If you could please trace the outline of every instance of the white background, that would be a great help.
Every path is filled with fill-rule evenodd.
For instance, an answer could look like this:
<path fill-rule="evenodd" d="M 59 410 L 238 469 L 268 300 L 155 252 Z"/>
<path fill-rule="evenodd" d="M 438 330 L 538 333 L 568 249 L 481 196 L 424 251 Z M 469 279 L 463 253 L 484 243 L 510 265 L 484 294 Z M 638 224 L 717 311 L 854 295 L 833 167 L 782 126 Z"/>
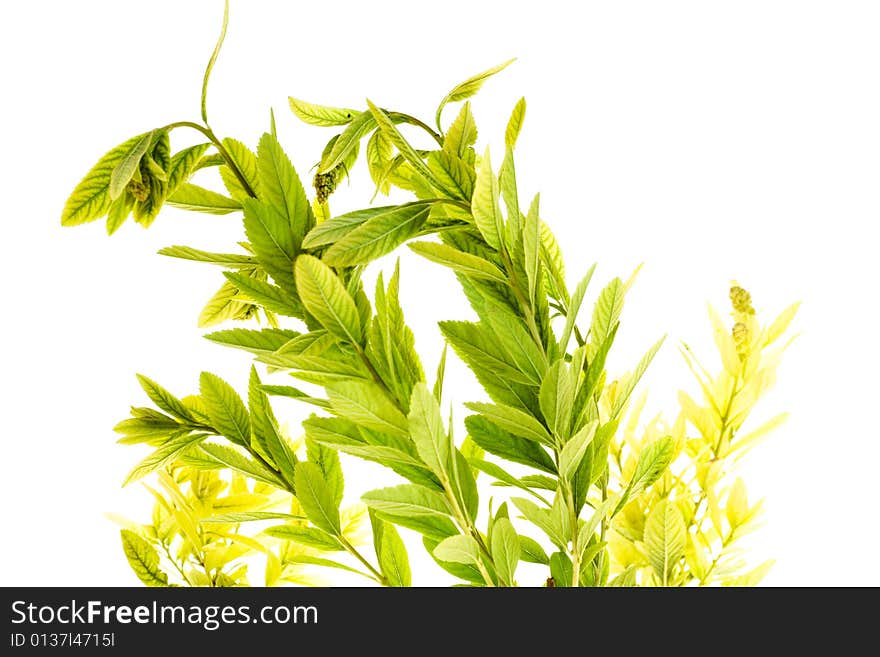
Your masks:
<path fill-rule="evenodd" d="M 216 133 L 255 144 L 275 107 L 280 138 L 306 182 L 330 132 L 298 123 L 286 109 L 286 96 L 360 108 L 366 99 L 431 119 L 438 100 L 457 81 L 516 55 L 517 63 L 488 84 L 473 103 L 482 144 L 500 151 L 508 113 L 521 94 L 530 103 L 518 151 L 519 180 L 525 196 L 541 190 L 543 215 L 562 242 L 572 282 L 595 260 L 598 284 L 646 263 L 626 306 L 614 368 L 624 371 L 659 334 L 670 336 L 647 379 L 652 407 L 673 414 L 675 389 L 692 385 L 674 345 L 683 338 L 711 356 L 706 301 L 724 307 L 731 277 L 752 290 L 758 311 L 768 317 L 796 299 L 804 302 L 795 327 L 802 332 L 780 370 L 779 384 L 758 409 L 763 418 L 787 409 L 793 419 L 752 455 L 742 472 L 754 496 L 766 496 L 768 512 L 754 554 L 778 559 L 767 585 L 877 585 L 878 353 L 876 227 L 880 214 L 880 8 L 875 2 L 458 2 L 282 2 L 233 0 L 228 39 L 213 76 L 208 111 Z M 0 396 L 1 403 L 2 585 L 124 585 L 136 583 L 120 551 L 117 528 L 102 515 L 113 510 L 146 520 L 146 493 L 137 486 L 122 491 L 119 481 L 143 452 L 115 445 L 111 426 L 144 400 L 133 374 L 142 371 L 181 395 L 195 391 L 200 370 L 211 369 L 243 387 L 249 357 L 203 341 L 196 326 L 197 311 L 222 280 L 218 269 L 155 256 L 163 245 L 184 244 L 223 251 L 242 235 L 239 219 L 165 211 L 148 232 L 132 224 L 107 239 L 102 223 L 62 230 L 59 215 L 68 192 L 101 154 L 132 135 L 175 120 L 198 119 L 201 76 L 219 27 L 222 2 L 31 1 L 0 5 L 2 239 L 4 278 Z M 441 344 L 435 321 L 468 315 L 449 273 L 403 253 L 403 297 L 427 369 L 432 370 Z M 365 169 L 356 170 L 356 182 L 333 198 L 336 212 L 353 208 L 369 197 Z M 455 364 L 450 389 L 460 403 L 478 394 L 465 369 Z M 348 461 L 350 498 L 376 484 Z M 295 427 L 307 409 L 281 404 L 278 411 Z M 417 583 L 441 581 L 428 565 L 416 568 Z M 175 147 L 195 138 L 180 132 Z"/>

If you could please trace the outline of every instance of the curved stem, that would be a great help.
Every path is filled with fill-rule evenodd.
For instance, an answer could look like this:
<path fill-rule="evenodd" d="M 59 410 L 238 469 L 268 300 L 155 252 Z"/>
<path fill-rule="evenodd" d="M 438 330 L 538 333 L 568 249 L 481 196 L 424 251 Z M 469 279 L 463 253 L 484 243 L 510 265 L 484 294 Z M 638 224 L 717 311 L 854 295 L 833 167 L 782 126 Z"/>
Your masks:
<path fill-rule="evenodd" d="M 415 117 L 401 112 L 386 112 L 390 119 L 394 120 L 396 118 L 415 126 L 421 128 L 425 131 L 442 147 L 444 142 L 443 137 L 438 132 L 434 131 L 431 127 Z"/>
<path fill-rule="evenodd" d="M 231 156 L 220 140 L 216 136 L 211 129 L 194 122 L 186 121 L 179 121 L 164 126 L 161 130 L 171 130 L 180 127 L 185 127 L 195 129 L 209 139 L 236 177 L 238 181 L 249 196 L 256 198 L 256 194 Z"/>

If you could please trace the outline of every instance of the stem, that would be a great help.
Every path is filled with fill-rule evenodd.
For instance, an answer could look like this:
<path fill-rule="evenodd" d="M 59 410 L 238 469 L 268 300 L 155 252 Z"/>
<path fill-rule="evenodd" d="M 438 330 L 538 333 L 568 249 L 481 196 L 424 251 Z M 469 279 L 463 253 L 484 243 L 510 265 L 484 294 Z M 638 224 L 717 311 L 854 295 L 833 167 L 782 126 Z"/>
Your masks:
<path fill-rule="evenodd" d="M 173 557 L 167 544 L 163 541 L 159 544 L 161 544 L 166 555 L 171 564 L 172 564 L 179 573 L 187 585 L 188 586 L 193 587 L 191 582 L 181 567 Z"/>
<path fill-rule="evenodd" d="M 230 168 L 243 188 L 249 196 L 256 198 L 256 194 L 231 156 L 220 140 L 216 136 L 211 129 L 194 122 L 186 121 L 181 121 L 166 125 L 161 130 L 170 130 L 180 127 L 187 127 L 197 130 L 209 139 Z"/>
<path fill-rule="evenodd" d="M 399 112 L 385 112 L 391 120 L 396 118 L 423 129 L 442 147 L 444 142 L 443 137 L 438 132 L 434 131 L 431 127 L 420 120 L 410 115 Z"/>
<path fill-rule="evenodd" d="M 713 454 L 710 459 L 710 463 L 719 460 L 719 452 L 725 434 L 729 429 L 729 417 L 733 403 L 740 391 L 738 387 L 740 377 L 738 372 L 735 378 L 730 394 L 726 403 L 724 412 L 720 414 L 721 425 L 719 431 L 719 437 L 716 445 L 712 446 Z M 701 485 L 701 490 L 700 495 L 694 509 L 693 518 L 691 523 L 695 528 L 697 532 L 702 533 L 703 518 L 699 517 L 699 513 L 702 505 L 707 498 L 707 492 Z M 710 568 L 700 581 L 700 586 L 702 584 L 714 568 L 730 537 L 728 534 L 728 538 L 722 541 L 722 546 L 721 550 Z M 696 474 L 693 480 L 696 481 Z"/>
<path fill-rule="evenodd" d="M 727 536 L 722 541 L 721 549 L 702 578 L 700 578 L 699 585 L 702 586 L 707 582 L 711 574 L 719 562 L 727 546 L 732 542 L 735 533 L 735 529 L 731 529 Z"/>
<path fill-rule="evenodd" d="M 518 286 L 518 280 L 515 273 L 515 269 L 509 255 L 503 247 L 499 253 L 508 272 L 510 286 L 514 293 L 518 301 L 532 337 L 538 347 L 544 350 L 544 343 L 534 318 L 534 313 L 527 299 L 526 300 Z"/>
<path fill-rule="evenodd" d="M 571 552 L 572 562 L 572 579 L 571 586 L 576 589 L 580 584 L 581 556 L 581 550 L 579 544 L 578 514 L 575 509 L 574 497 L 572 488 L 566 483 L 566 502 L 569 508 L 571 531 L 571 536 L 572 548 Z"/>
<path fill-rule="evenodd" d="M 370 564 L 368 560 L 343 536 L 339 535 L 337 538 L 346 550 L 363 564 L 371 574 L 371 578 L 376 580 L 381 586 L 389 586 L 389 583 L 386 577 Z"/>

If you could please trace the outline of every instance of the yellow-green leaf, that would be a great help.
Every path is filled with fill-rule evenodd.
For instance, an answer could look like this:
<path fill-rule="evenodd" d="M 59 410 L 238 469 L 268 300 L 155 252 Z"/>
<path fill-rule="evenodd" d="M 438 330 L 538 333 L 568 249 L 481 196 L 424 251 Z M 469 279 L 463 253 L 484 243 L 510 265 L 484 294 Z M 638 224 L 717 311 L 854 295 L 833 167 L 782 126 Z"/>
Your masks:
<path fill-rule="evenodd" d="M 481 234 L 488 244 L 495 249 L 501 248 L 504 231 L 504 223 L 498 200 L 498 182 L 492 169 L 489 151 L 487 147 L 478 171 L 471 206 L 475 223 Z"/>
<path fill-rule="evenodd" d="M 140 580 L 148 587 L 163 587 L 168 586 L 168 577 L 159 567 L 159 557 L 154 547 L 145 539 L 130 530 L 121 529 L 121 538 L 125 555 L 132 569 Z"/>
<path fill-rule="evenodd" d="M 510 60 L 475 75 L 455 86 L 443 99 L 437 108 L 435 119 L 438 127 L 442 132 L 441 123 L 441 118 L 442 112 L 446 104 L 463 100 L 471 97 L 478 92 L 486 80 L 504 69 L 512 63 L 515 59 Z"/>
<path fill-rule="evenodd" d="M 644 541 L 647 557 L 660 583 L 664 586 L 670 585 L 672 572 L 684 554 L 686 544 L 687 530 L 684 520 L 677 506 L 664 499 L 659 502 L 651 512 L 646 521 L 644 533 Z"/>
<path fill-rule="evenodd" d="M 508 284 L 505 274 L 494 264 L 480 257 L 459 250 L 446 244 L 423 241 L 409 244 L 410 249 L 429 260 L 447 266 L 456 271 L 468 276 L 492 281 L 504 285 Z"/>
<path fill-rule="evenodd" d="M 78 184 L 66 202 L 62 212 L 61 223 L 65 226 L 80 225 L 100 218 L 106 214 L 110 207 L 112 200 L 109 194 L 109 187 L 113 171 L 135 144 L 139 143 L 146 136 L 142 134 L 132 138 L 108 152 L 99 160 Z"/>
<path fill-rule="evenodd" d="M 142 159 L 150 146 L 155 130 L 145 134 L 136 142 L 131 147 L 124 157 L 120 160 L 111 173 L 108 191 L 110 197 L 113 201 L 120 196 L 131 179 L 139 167 Z"/>
<path fill-rule="evenodd" d="M 298 500 L 310 521 L 314 525 L 334 536 L 340 535 L 341 529 L 339 510 L 335 503 L 333 494 L 328 485 L 318 465 L 310 462 L 298 462 L 295 467 L 295 484 Z"/>
<path fill-rule="evenodd" d="M 302 255 L 296 259 L 295 272 L 297 291 L 306 309 L 330 332 L 353 344 L 361 344 L 363 340 L 362 327 L 355 302 L 333 270 L 314 256 Z"/>
<path fill-rule="evenodd" d="M 386 212 L 376 214 L 347 234 L 329 248 L 323 256 L 323 261 L 334 267 L 352 266 L 359 264 L 366 264 L 392 251 L 408 239 L 418 234 L 428 218 L 432 204 L 415 202 L 392 207 Z"/>
<path fill-rule="evenodd" d="M 505 133 L 505 144 L 508 149 L 513 149 L 515 145 L 522 127 L 525 116 L 526 106 L 525 98 L 521 98 L 516 104 L 509 119 Z"/>
<path fill-rule="evenodd" d="M 351 122 L 360 112 L 351 109 L 326 106 L 314 104 L 289 96 L 289 105 L 294 115 L 302 121 L 311 125 L 326 127 L 345 125 Z"/>

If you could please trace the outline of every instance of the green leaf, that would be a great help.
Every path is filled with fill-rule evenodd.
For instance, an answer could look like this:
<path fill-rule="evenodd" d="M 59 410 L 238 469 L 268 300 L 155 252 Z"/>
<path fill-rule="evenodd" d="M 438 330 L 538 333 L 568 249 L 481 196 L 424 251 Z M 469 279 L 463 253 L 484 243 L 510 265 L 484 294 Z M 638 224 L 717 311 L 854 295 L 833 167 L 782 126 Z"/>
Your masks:
<path fill-rule="evenodd" d="M 376 130 L 370 138 L 367 144 L 366 153 L 366 158 L 370 174 L 373 181 L 377 186 L 377 191 L 386 194 L 390 191 L 390 182 L 387 174 L 391 161 L 393 153 L 393 146 L 386 133 L 380 130 Z"/>
<path fill-rule="evenodd" d="M 494 463 L 477 458 L 467 459 L 472 467 L 493 477 L 497 480 L 493 485 L 505 485 L 518 488 L 532 495 L 544 504 L 549 504 L 545 498 L 518 479 Z"/>
<path fill-rule="evenodd" d="M 282 216 L 263 203 L 254 199 L 243 199 L 245 231 L 258 261 L 279 286 L 289 293 L 295 291 L 293 264 L 299 252 L 290 228 Z"/>
<path fill-rule="evenodd" d="M 302 255 L 297 258 L 295 265 L 295 272 L 298 293 L 306 309 L 330 332 L 353 344 L 360 345 L 363 339 L 362 329 L 355 302 L 333 270 L 319 260 L 310 255 Z"/>
<path fill-rule="evenodd" d="M 315 250 L 319 247 L 332 245 L 375 216 L 391 212 L 401 206 L 382 206 L 362 209 L 327 219 L 314 227 L 305 237 L 302 244 L 303 248 Z"/>
<path fill-rule="evenodd" d="M 615 514 L 631 499 L 639 494 L 657 481 L 672 461 L 674 454 L 675 441 L 672 437 L 667 436 L 652 442 L 642 450 L 635 470 L 616 509 Z"/>
<path fill-rule="evenodd" d="M 425 548 L 434 560 L 442 569 L 456 577 L 478 586 L 484 586 L 485 582 L 479 570 L 476 566 L 441 560 L 434 554 L 434 550 L 440 542 L 440 540 L 425 536 L 422 541 Z"/>
<path fill-rule="evenodd" d="M 83 224 L 97 219 L 105 215 L 109 209 L 112 201 L 109 194 L 109 189 L 112 173 L 121 160 L 127 155 L 134 145 L 140 142 L 146 136 L 142 134 L 132 138 L 108 152 L 100 159 L 77 185 L 66 202 L 61 217 L 61 223 L 65 226 L 71 226 Z"/>
<path fill-rule="evenodd" d="M 539 395 L 539 401 L 542 413 L 553 434 L 562 442 L 569 437 L 569 429 L 571 425 L 574 394 L 569 370 L 561 359 L 553 364 L 547 371 L 542 380 Z"/>
<path fill-rule="evenodd" d="M 422 178 L 439 191 L 443 192 L 450 196 L 455 197 L 433 173 L 425 163 L 423 159 L 401 134 L 393 122 L 383 110 L 374 105 L 371 101 L 367 100 L 368 107 L 376 123 L 402 156 Z"/>
<path fill-rule="evenodd" d="M 124 194 L 110 204 L 107 215 L 106 230 L 108 235 L 113 235 L 126 220 L 131 213 L 135 205 L 135 200 L 133 196 L 129 194 Z"/>
<path fill-rule="evenodd" d="M 322 443 L 306 437 L 306 444 L 308 461 L 317 465 L 332 495 L 334 504 L 338 508 L 342 501 L 344 489 L 344 480 L 338 453 L 335 449 Z"/>
<path fill-rule="evenodd" d="M 450 511 L 447 501 L 441 494 L 421 486 L 406 484 L 372 491 L 361 496 L 364 503 L 383 518 L 398 525 L 412 529 L 428 536 L 433 536 L 440 540 L 458 532 L 449 517 Z"/>
<path fill-rule="evenodd" d="M 159 469 L 171 462 L 179 455 L 204 439 L 209 435 L 204 433 L 193 433 L 186 432 L 172 437 L 168 440 L 131 470 L 124 481 L 123 487 Z"/>
<path fill-rule="evenodd" d="M 614 278 L 601 292 L 594 309 L 590 332 L 590 342 L 595 345 L 600 345 L 618 322 L 623 307 L 624 297 L 624 286 L 620 278 Z"/>
<path fill-rule="evenodd" d="M 332 170 L 345 161 L 351 152 L 358 147 L 360 140 L 376 127 L 376 122 L 371 112 L 359 112 L 351 121 L 342 132 L 336 138 L 330 151 L 323 156 L 318 168 L 318 174 L 325 174 Z"/>
<path fill-rule="evenodd" d="M 333 560 L 307 555 L 292 555 L 285 557 L 285 562 L 292 564 L 300 564 L 315 565 L 347 571 L 369 577 L 373 577 L 365 572 Z"/>
<path fill-rule="evenodd" d="M 161 409 L 182 420 L 189 422 L 196 422 L 196 419 L 190 410 L 183 402 L 157 383 L 145 376 L 138 374 L 137 379 L 143 389 L 153 403 Z"/>
<path fill-rule="evenodd" d="M 424 383 L 419 382 L 413 388 L 408 419 L 409 432 L 421 459 L 443 480 L 449 478 L 449 469 L 453 447 L 449 436 L 444 428 L 439 406 L 437 401 Z"/>
<path fill-rule="evenodd" d="M 520 546 L 520 560 L 532 563 L 547 565 L 549 564 L 549 558 L 541 545 L 531 538 L 523 535 L 518 535 L 518 539 Z"/>
<path fill-rule="evenodd" d="M 339 509 L 335 502 L 334 495 L 327 483 L 318 465 L 310 462 L 298 462 L 295 469 L 295 479 L 297 498 L 311 523 L 335 537 L 341 535 Z"/>
<path fill-rule="evenodd" d="M 246 273 L 226 271 L 224 275 L 240 295 L 261 306 L 271 312 L 290 317 L 302 317 L 304 309 L 296 297 L 279 287 L 258 279 Z"/>
<path fill-rule="evenodd" d="M 254 354 L 270 353 L 275 351 L 300 333 L 290 330 L 269 328 L 260 330 L 248 329 L 231 329 L 218 331 L 206 334 L 205 338 L 218 344 L 239 348 Z"/>
<path fill-rule="evenodd" d="M 472 163 L 474 158 L 468 158 L 468 152 L 477 139 L 477 130 L 471 110 L 469 102 L 465 102 L 462 107 L 457 117 L 448 130 L 444 138 L 443 150 L 460 158 L 464 161 Z"/>
<path fill-rule="evenodd" d="M 551 576 L 554 580 L 557 587 L 571 587 L 573 578 L 573 566 L 571 561 L 567 555 L 562 552 L 555 552 L 550 556 L 549 563 Z"/>
<path fill-rule="evenodd" d="M 172 156 L 168 171 L 168 179 L 167 183 L 168 195 L 172 196 L 175 191 L 182 183 L 186 182 L 189 178 L 196 170 L 203 158 L 204 153 L 211 146 L 208 143 L 200 144 L 182 150 Z"/>
<path fill-rule="evenodd" d="M 490 281 L 504 285 L 508 284 L 505 274 L 491 262 L 477 256 L 461 251 L 448 245 L 434 242 L 421 241 L 408 244 L 411 250 L 431 261 L 449 267 L 455 271 L 465 275 Z"/>
<path fill-rule="evenodd" d="M 134 417 L 119 422 L 112 430 L 123 435 L 125 437 L 117 441 L 122 444 L 140 443 L 145 442 L 152 445 L 162 442 L 176 434 L 181 430 L 181 425 L 175 420 L 152 409 L 138 409 L 150 412 L 145 415 L 139 414 Z"/>
<path fill-rule="evenodd" d="M 159 567 L 159 556 L 152 544 L 137 534 L 127 529 L 122 529 L 120 533 L 124 552 L 130 566 L 140 580 L 148 587 L 168 587 L 168 577 Z"/>
<path fill-rule="evenodd" d="M 520 410 L 501 404 L 491 404 L 471 402 L 465 404 L 468 408 L 481 414 L 490 421 L 505 430 L 520 437 L 553 447 L 555 443 L 552 437 L 541 423 L 531 415 Z"/>
<path fill-rule="evenodd" d="M 548 294 L 554 298 L 567 304 L 569 298 L 566 285 L 565 270 L 561 249 L 548 225 L 544 222 L 540 222 L 541 246 L 541 260 L 550 275 L 545 278 L 545 286 Z"/>
<path fill-rule="evenodd" d="M 568 537 L 563 534 L 552 518 L 549 510 L 540 508 L 532 502 L 523 498 L 512 498 L 512 502 L 520 511 L 526 519 L 540 529 L 558 546 L 562 549 L 565 549 L 568 542 Z"/>
<path fill-rule="evenodd" d="M 512 63 L 516 59 L 511 59 L 499 65 L 484 71 L 471 77 L 454 87 L 443 99 L 439 105 L 436 113 L 435 120 L 438 128 L 442 133 L 441 120 L 442 112 L 446 104 L 463 100 L 470 98 L 478 92 L 486 80 L 504 69 Z"/>
<path fill-rule="evenodd" d="M 370 518 L 373 532 L 374 546 L 381 572 L 387 580 L 389 586 L 396 587 L 410 587 L 412 583 L 411 571 L 405 546 L 399 534 L 393 525 L 382 520 L 374 513 L 370 511 Z"/>
<path fill-rule="evenodd" d="M 471 415 L 465 419 L 465 425 L 472 440 L 480 447 L 486 451 L 507 460 L 530 466 L 552 474 L 556 474 L 556 467 L 547 452 L 540 446 L 531 441 L 514 435 L 502 429 L 482 416 L 478 415 Z"/>
<path fill-rule="evenodd" d="M 512 149 L 514 148 L 524 121 L 526 109 L 526 103 L 525 98 L 520 98 L 513 110 L 507 125 L 505 132 L 505 144 L 507 149 Z"/>
<path fill-rule="evenodd" d="M 121 195 L 139 167 L 144 156 L 152 143 L 155 130 L 145 134 L 136 142 L 130 148 L 112 170 L 108 188 L 110 199 L 114 200 Z"/>
<path fill-rule="evenodd" d="M 249 512 L 235 512 L 220 514 L 198 520 L 202 523 L 225 523 L 236 524 L 244 522 L 261 521 L 276 519 L 302 521 L 307 519 L 303 516 L 299 516 L 287 513 L 264 511 L 253 511 Z"/>
<path fill-rule="evenodd" d="M 313 104 L 289 96 L 289 104 L 290 108 L 297 118 L 308 124 L 323 127 L 339 126 L 349 124 L 360 112 L 349 109 L 332 107 Z"/>
<path fill-rule="evenodd" d="M 539 207 L 541 195 L 537 194 L 530 205 L 523 229 L 523 246 L 524 262 L 528 285 L 530 303 L 534 306 L 539 276 L 540 259 L 541 253 Z"/>
<path fill-rule="evenodd" d="M 473 193 L 475 181 L 475 173 L 473 167 L 465 163 L 460 157 L 445 150 L 431 151 L 428 156 L 428 168 L 445 189 L 453 193 L 453 197 L 465 201 L 470 202 Z"/>
<path fill-rule="evenodd" d="M 501 518 L 496 521 L 492 531 L 491 552 L 496 572 L 502 584 L 513 586 L 515 582 L 514 576 L 521 554 L 521 545 L 517 534 L 510 520 L 506 518 Z"/>
<path fill-rule="evenodd" d="M 459 535 L 450 536 L 441 541 L 434 549 L 433 553 L 435 557 L 443 561 L 472 565 L 476 565 L 480 563 L 480 549 L 475 539 L 470 536 L 458 534 Z"/>
<path fill-rule="evenodd" d="M 141 163 L 140 172 L 146 195 L 143 199 L 137 199 L 133 207 L 133 218 L 144 227 L 149 227 L 157 216 L 163 205 L 167 194 L 167 176 L 166 171 L 171 162 L 169 137 L 167 132 L 160 132 L 155 138 L 150 150 Z"/>
<path fill-rule="evenodd" d="M 198 319 L 198 328 L 205 328 L 223 323 L 228 320 L 237 319 L 247 316 L 251 308 L 247 300 L 239 296 L 239 290 L 227 280 L 208 301 L 200 313 Z"/>
<path fill-rule="evenodd" d="M 452 456 L 452 462 L 450 476 L 450 481 L 452 492 L 460 507 L 472 521 L 476 520 L 479 508 L 479 498 L 474 471 L 468 461 L 460 451 L 454 450 Z M 453 442 L 450 429 L 449 442 Z M 450 414 L 450 427 L 453 422 Z"/>
<path fill-rule="evenodd" d="M 611 412 L 611 418 L 615 417 L 620 414 L 635 388 L 637 384 L 642 377 L 666 338 L 665 337 L 657 341 L 640 360 L 635 369 L 630 373 L 627 376 L 619 386 Z"/>
<path fill-rule="evenodd" d="M 238 201 L 208 189 L 190 183 L 182 182 L 167 199 L 170 205 L 186 210 L 218 215 L 224 215 L 243 209 Z"/>
<path fill-rule="evenodd" d="M 499 184 L 501 195 L 507 208 L 508 228 L 511 244 L 516 244 L 522 231 L 522 223 L 520 210 L 513 152 L 507 149 L 499 171 Z"/>
<path fill-rule="evenodd" d="M 261 192 L 260 198 L 274 215 L 273 222 L 282 231 L 286 230 L 292 249 L 292 255 L 299 251 L 304 235 L 316 224 L 311 205 L 307 198 L 301 182 L 289 159 L 274 136 L 269 133 L 264 133 L 258 145 L 257 166 Z"/>
<path fill-rule="evenodd" d="M 315 405 L 326 410 L 330 410 L 330 405 L 329 401 L 322 399 L 313 397 L 307 393 L 292 386 L 278 385 L 272 385 L 264 384 L 261 387 L 268 395 L 286 397 Z"/>
<path fill-rule="evenodd" d="M 342 545 L 335 537 L 320 529 L 287 524 L 267 528 L 263 533 L 272 537 L 297 543 L 325 551 L 339 551 L 343 549 Z"/>
<path fill-rule="evenodd" d="M 158 254 L 186 260 L 213 264 L 233 268 L 247 268 L 256 266 L 256 260 L 251 256 L 247 255 L 215 253 L 205 251 L 185 246 L 170 246 L 159 250 Z"/>
<path fill-rule="evenodd" d="M 488 327 L 495 340 L 507 355 L 508 362 L 514 364 L 516 368 L 526 376 L 532 385 L 539 386 L 549 366 L 546 355 L 542 348 L 538 346 L 529 334 L 525 323 L 517 316 L 505 309 L 488 306 L 480 312 L 484 325 Z"/>
<path fill-rule="evenodd" d="M 394 206 L 386 212 L 376 214 L 347 234 L 329 248 L 323 256 L 323 261 L 334 267 L 352 266 L 359 264 L 366 264 L 392 251 L 398 246 L 419 233 L 429 216 L 431 205 L 423 202 L 415 202 L 398 206 Z"/>
<path fill-rule="evenodd" d="M 203 372 L 200 377 L 200 388 L 201 396 L 214 429 L 234 443 L 246 447 L 250 445 L 251 430 L 248 412 L 240 397 L 230 385 L 217 376 L 208 372 Z"/>
<path fill-rule="evenodd" d="M 495 336 L 482 325 L 470 322 L 452 321 L 441 321 L 439 325 L 444 336 L 453 349 L 478 377 L 483 385 L 487 387 L 486 374 L 491 373 L 506 383 L 533 384 L 532 378 L 519 370 L 514 364 L 509 362 L 509 354 L 504 352 Z"/>
<path fill-rule="evenodd" d="M 595 270 L 596 264 L 594 263 L 589 269 L 585 275 L 578 284 L 568 306 L 565 325 L 559 341 L 559 350 L 563 353 L 567 353 L 568 345 L 572 333 L 588 286 Z M 601 341 L 597 342 L 593 344 L 601 344 Z M 608 333 L 604 336 L 607 337 Z"/>
<path fill-rule="evenodd" d="M 275 471 L 257 461 L 249 459 L 233 448 L 222 445 L 209 443 L 202 443 L 198 447 L 212 459 L 235 471 L 279 489 L 289 491 L 289 487 L 281 480 Z"/>
<path fill-rule="evenodd" d="M 249 148 L 240 141 L 230 138 L 224 138 L 222 144 L 251 189 L 258 197 L 262 193 L 258 176 L 257 157 Z M 222 165 L 219 170 L 224 183 L 231 196 L 241 202 L 245 199 L 251 198 L 251 194 L 243 187 L 228 165 Z"/>
<path fill-rule="evenodd" d="M 487 147 L 477 174 L 471 206 L 472 214 L 477 227 L 485 240 L 493 249 L 500 250 L 502 246 L 502 236 L 504 232 L 504 222 L 499 205 L 498 196 L 499 192 L 497 179 L 492 169 L 489 150 Z"/>
<path fill-rule="evenodd" d="M 587 448 L 594 438 L 597 426 L 597 421 L 593 421 L 582 428 L 565 444 L 561 452 L 559 460 L 559 465 L 560 475 L 567 480 L 571 481 L 580 466 Z"/>
<path fill-rule="evenodd" d="M 394 403 L 372 382 L 342 381 L 328 386 L 327 392 L 333 408 L 337 414 L 365 427 L 394 436 L 405 438 L 409 436 L 408 420 Z"/>
<path fill-rule="evenodd" d="M 445 375 L 447 357 L 448 345 L 444 343 L 443 349 L 438 363 L 434 386 L 432 392 L 438 403 L 442 403 L 442 394 Z"/>
<path fill-rule="evenodd" d="M 281 433 L 267 396 L 261 388 L 261 383 L 255 367 L 252 366 L 249 382 L 248 401 L 253 441 L 259 447 L 264 456 L 273 462 L 283 478 L 289 484 L 295 487 L 294 468 L 297 462 L 296 456 Z"/>
<path fill-rule="evenodd" d="M 670 577 L 674 568 L 684 554 L 687 531 L 685 522 L 676 504 L 663 499 L 653 509 L 646 520 L 644 534 L 644 542 L 647 558 L 662 586 L 667 586 L 670 582 Z"/>

